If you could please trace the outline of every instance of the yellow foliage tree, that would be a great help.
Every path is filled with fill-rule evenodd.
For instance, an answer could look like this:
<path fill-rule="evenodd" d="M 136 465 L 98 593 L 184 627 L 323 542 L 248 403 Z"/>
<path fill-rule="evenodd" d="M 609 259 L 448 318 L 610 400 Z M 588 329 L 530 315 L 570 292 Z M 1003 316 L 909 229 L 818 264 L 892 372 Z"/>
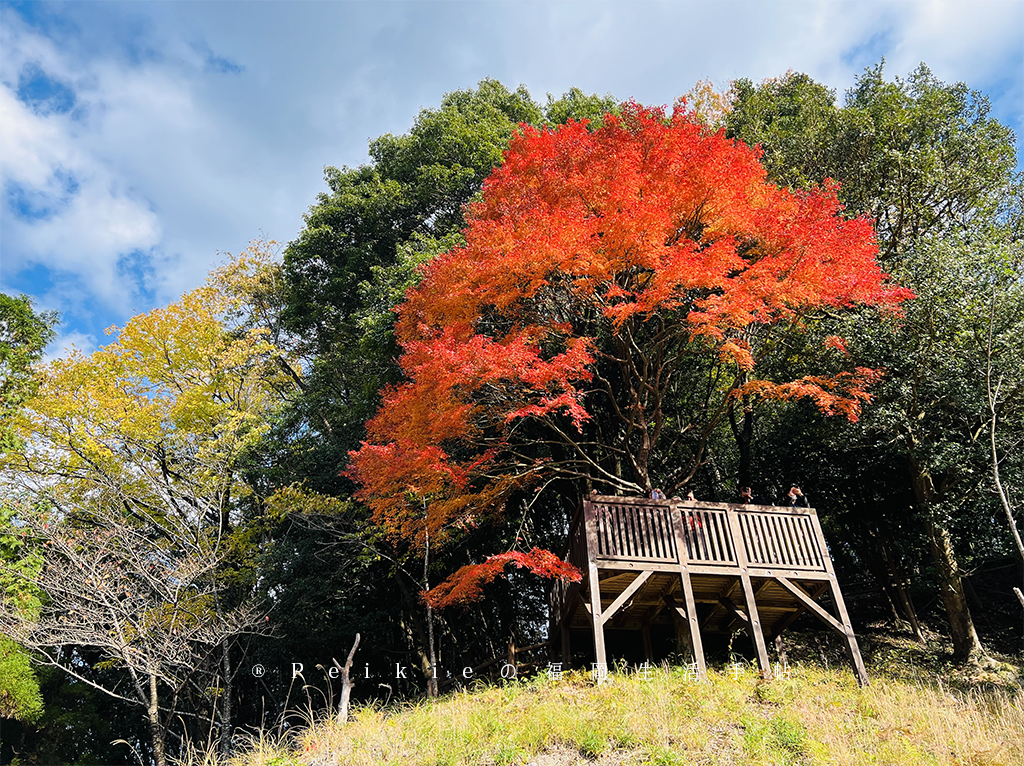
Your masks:
<path fill-rule="evenodd" d="M 13 427 L 26 446 L 23 451 L 4 455 L 0 467 L 4 495 L 20 510 L 15 523 L 46 562 L 33 581 L 45 597 L 42 609 L 30 618 L 6 601 L 0 602 L 0 628 L 50 663 L 112 695 L 144 706 L 149 721 L 155 762 L 165 764 L 164 741 L 175 716 L 178 694 L 197 672 L 211 672 L 214 686 L 230 684 L 229 639 L 256 626 L 254 611 L 244 605 L 228 610 L 221 597 L 223 587 L 218 575 L 228 549 L 240 500 L 252 492 L 238 470 L 247 453 L 266 433 L 272 413 L 302 378 L 293 363 L 273 340 L 273 328 L 258 318 L 260 286 L 276 272 L 268 243 L 258 243 L 173 304 L 136 316 L 116 332 L 116 341 L 88 355 L 77 353 L 42 368 L 38 392 L 14 420 Z M 118 689 L 100 688 L 62 648 L 71 645 L 99 648 L 107 665 L 123 667 L 131 682 Z M 230 734 L 230 695 L 222 693 L 219 714 L 223 734 Z"/>

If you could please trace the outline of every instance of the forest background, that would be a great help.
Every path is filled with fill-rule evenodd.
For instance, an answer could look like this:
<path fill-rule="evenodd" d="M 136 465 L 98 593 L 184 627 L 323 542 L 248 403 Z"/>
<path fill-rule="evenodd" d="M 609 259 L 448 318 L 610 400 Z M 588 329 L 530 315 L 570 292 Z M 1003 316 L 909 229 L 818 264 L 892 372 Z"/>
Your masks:
<path fill-rule="evenodd" d="M 558 475 L 539 492 L 516 486 L 474 513 L 434 504 L 437 492 L 407 492 L 401 521 L 354 498 L 357 487 L 344 471 L 388 389 L 404 381 L 394 311 L 431 261 L 463 243 L 467 209 L 523 125 L 548 130 L 581 119 L 594 131 L 632 107 L 575 89 L 540 106 L 526 91 L 486 80 L 421 113 L 408 133 L 371 141 L 369 164 L 325 171 L 326 190 L 309 209 L 300 236 L 283 248 L 262 239 L 212 273 L 206 285 L 167 307 L 133 317 L 106 348 L 34 368 L 57 320 L 15 297 L 3 296 L 3 601 L 0 682 L 5 749 L 52 761 L 128 761 L 121 739 L 158 764 L 192 741 L 214 740 L 227 753 L 234 729 L 273 721 L 290 704 L 289 669 L 342 657 L 360 632 L 360 660 L 374 667 L 410 666 L 409 679 L 356 687 L 356 696 L 423 695 L 432 656 L 471 665 L 501 654 L 509 638 L 523 646 L 544 638 L 547 580 L 514 568 L 484 587 L 484 598 L 431 612 L 419 594 L 495 553 L 518 554 L 527 568 L 543 569 L 529 552 L 559 549 L 579 497 L 602 483 L 600 474 Z M 1024 556 L 1019 537 L 1024 393 L 1021 189 L 1013 133 L 990 117 L 987 98 L 960 83 L 940 83 L 925 66 L 903 78 L 889 78 L 881 64 L 864 72 L 843 99 L 805 75 L 791 73 L 759 84 L 739 79 L 724 93 L 698 83 L 683 105 L 705 138 L 720 135 L 760 147 L 769 180 L 800 193 L 835 179 L 846 219 L 867 216 L 874 225 L 880 265 L 908 293 L 896 313 L 867 306 L 816 307 L 799 316 L 800 334 L 784 336 L 764 359 L 774 380 L 884 369 L 857 418 L 824 415 L 812 402 L 730 397 L 719 418 L 704 418 L 705 442 L 692 468 L 666 488 L 726 502 L 746 483 L 770 499 L 798 483 L 818 510 L 843 584 L 870 581 L 878 594 L 858 619 L 879 618 L 924 640 L 923 624 L 947 633 L 955 662 L 977 662 L 988 651 L 1019 651 L 1020 631 L 993 617 L 1019 608 L 1007 583 L 984 574 L 1006 566 L 1019 584 Z M 696 355 L 684 374 L 705 375 L 709 358 L 739 381 L 744 359 Z M 666 474 L 638 478 L 620 473 L 639 492 L 669 481 Z"/>

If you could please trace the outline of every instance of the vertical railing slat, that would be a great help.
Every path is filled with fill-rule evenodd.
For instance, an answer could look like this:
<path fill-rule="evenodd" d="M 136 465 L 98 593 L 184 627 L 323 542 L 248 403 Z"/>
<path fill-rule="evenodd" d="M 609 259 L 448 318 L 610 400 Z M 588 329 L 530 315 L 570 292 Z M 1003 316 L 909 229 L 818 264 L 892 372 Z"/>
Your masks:
<path fill-rule="evenodd" d="M 778 526 L 778 517 L 769 513 L 766 517 L 773 531 L 773 535 L 779 555 L 779 565 L 786 566 L 789 562 L 789 558 L 785 544 L 784 536 Z"/>
<path fill-rule="evenodd" d="M 764 540 L 766 549 L 767 557 L 766 563 L 771 564 L 778 564 L 777 553 L 772 536 L 765 519 L 763 515 L 757 515 L 756 518 Z"/>

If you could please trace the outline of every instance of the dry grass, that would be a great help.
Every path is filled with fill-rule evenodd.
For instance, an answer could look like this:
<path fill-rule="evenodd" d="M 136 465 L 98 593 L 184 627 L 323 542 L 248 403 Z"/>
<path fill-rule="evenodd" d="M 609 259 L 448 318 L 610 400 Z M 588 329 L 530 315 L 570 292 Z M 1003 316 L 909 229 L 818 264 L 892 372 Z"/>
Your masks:
<path fill-rule="evenodd" d="M 568 674 L 558 682 L 540 676 L 533 680 L 455 693 L 432 703 L 426 701 L 395 709 L 359 708 L 347 725 L 319 722 L 281 743 L 261 736 L 229 766 L 367 766 L 381 764 L 443 764 L 563 766 L 570 764 L 793 764 L 852 765 L 875 764 L 1024 765 L 1024 698 L 1018 686 L 963 692 L 926 680 L 876 678 L 868 688 L 858 688 L 848 670 L 796 666 L 787 680 L 762 681 L 752 668 L 711 674 L 707 684 L 689 680 L 680 668 L 655 669 L 648 680 L 623 674 L 596 688 L 584 675 Z M 192 764 L 202 764 L 195 753 Z"/>

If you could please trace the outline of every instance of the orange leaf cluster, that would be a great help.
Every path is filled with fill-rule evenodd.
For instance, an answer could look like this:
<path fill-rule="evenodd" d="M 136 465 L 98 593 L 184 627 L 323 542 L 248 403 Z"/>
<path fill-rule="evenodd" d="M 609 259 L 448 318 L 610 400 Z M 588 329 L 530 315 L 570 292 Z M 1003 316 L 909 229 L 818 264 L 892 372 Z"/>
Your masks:
<path fill-rule="evenodd" d="M 764 380 L 754 380 L 733 390 L 733 396 L 751 395 L 764 399 L 783 401 L 792 401 L 800 399 L 811 399 L 822 413 L 827 415 L 844 414 L 850 422 L 856 422 L 859 418 L 861 404 L 872 401 L 868 389 L 883 376 L 885 371 L 862 367 L 857 367 L 854 372 L 842 372 L 832 377 L 816 376 L 805 376 L 795 381 L 779 384 Z"/>
<path fill-rule="evenodd" d="M 454 605 L 463 605 L 477 600 L 480 596 L 484 585 L 503 574 L 509 563 L 543 577 L 560 579 L 564 581 L 579 582 L 582 574 L 573 565 L 563 561 L 549 551 L 535 547 L 527 553 L 515 551 L 492 555 L 480 564 L 464 566 L 442 584 L 424 593 L 424 598 L 431 607 L 438 610 Z"/>

